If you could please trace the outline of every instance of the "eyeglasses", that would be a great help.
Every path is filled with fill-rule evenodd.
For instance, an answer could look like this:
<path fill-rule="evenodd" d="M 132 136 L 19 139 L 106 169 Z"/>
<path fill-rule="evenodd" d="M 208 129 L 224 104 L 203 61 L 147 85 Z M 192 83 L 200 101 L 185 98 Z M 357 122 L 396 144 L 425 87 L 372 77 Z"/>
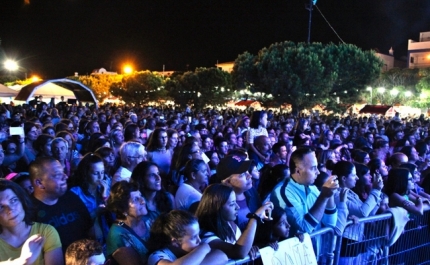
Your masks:
<path fill-rule="evenodd" d="M 143 159 L 145 157 L 141 155 L 137 156 L 126 156 L 129 158 L 139 159 Z"/>

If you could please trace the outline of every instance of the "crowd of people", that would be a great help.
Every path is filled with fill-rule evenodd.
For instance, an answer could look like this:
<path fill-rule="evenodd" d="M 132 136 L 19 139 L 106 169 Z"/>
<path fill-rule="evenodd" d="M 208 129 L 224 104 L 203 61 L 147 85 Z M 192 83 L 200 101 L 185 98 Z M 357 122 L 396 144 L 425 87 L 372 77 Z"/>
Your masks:
<path fill-rule="evenodd" d="M 85 105 L 51 104 L 36 101 L 29 105 L 18 106 L 1 104 L 0 112 L 0 264 L 104 264 L 105 260 L 112 264 L 225 264 L 228 259 L 255 258 L 260 248 L 269 245 L 276 249 L 278 241 L 297 236 L 302 240 L 302 233 L 310 233 L 324 226 L 332 227 L 343 238 L 342 246 L 363 240 L 362 224 L 347 226 L 348 221 L 386 212 L 393 208 L 402 208 L 405 215 L 422 215 L 430 201 L 430 139 L 428 132 L 430 122 L 422 116 L 414 119 L 389 118 L 382 116 L 295 116 L 271 111 L 212 109 L 201 110 L 105 104 L 99 107 Z M 341 252 L 342 261 L 357 263 L 367 250 L 359 248 L 351 252 Z M 316 242 L 316 253 L 320 243 Z"/>

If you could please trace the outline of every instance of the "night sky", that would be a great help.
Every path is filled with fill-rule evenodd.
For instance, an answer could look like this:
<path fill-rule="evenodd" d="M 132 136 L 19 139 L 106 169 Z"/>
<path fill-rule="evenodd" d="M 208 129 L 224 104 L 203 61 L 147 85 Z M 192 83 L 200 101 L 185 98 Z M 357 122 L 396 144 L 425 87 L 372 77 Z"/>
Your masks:
<path fill-rule="evenodd" d="M 108 70 L 119 71 L 124 63 L 130 62 L 138 69 L 148 69 L 161 72 L 164 63 L 166 70 L 192 70 L 196 67 L 212 67 L 218 62 L 233 61 L 237 56 L 245 51 L 255 53 L 273 43 L 288 40 L 296 42 L 303 42 L 307 40 L 308 12 L 305 8 L 305 0 L 199 0 L 177 1 L 165 0 L 150 1 L 136 0 L 0 0 L 0 60 L 3 61 L 5 57 L 17 59 L 22 67 L 28 69 L 29 73 L 37 74 L 45 78 L 53 78 L 69 76 L 76 72 L 83 74 L 91 73 L 93 69 L 103 67 Z M 418 40 L 420 31 L 430 31 L 430 0 L 318 0 L 317 6 L 345 42 L 354 44 L 364 49 L 378 48 L 382 53 L 388 53 L 389 47 L 393 47 L 396 57 L 406 56 L 407 52 L 407 39 Z M 311 41 L 326 43 L 341 42 L 314 7 L 312 24 Z"/>

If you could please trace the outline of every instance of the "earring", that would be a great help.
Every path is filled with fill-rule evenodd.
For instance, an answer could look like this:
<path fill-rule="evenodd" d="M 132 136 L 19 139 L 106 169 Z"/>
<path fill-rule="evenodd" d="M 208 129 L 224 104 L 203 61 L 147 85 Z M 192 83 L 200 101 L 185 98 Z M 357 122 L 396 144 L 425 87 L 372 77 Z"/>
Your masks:
<path fill-rule="evenodd" d="M 125 214 L 123 215 L 127 217 L 129 215 L 127 213 L 123 213 Z"/>

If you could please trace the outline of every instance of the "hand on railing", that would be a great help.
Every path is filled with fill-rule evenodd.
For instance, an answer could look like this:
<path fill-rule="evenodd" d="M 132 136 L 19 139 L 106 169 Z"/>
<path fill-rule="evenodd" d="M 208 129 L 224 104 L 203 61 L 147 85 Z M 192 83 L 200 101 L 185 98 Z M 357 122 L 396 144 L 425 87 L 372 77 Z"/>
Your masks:
<path fill-rule="evenodd" d="M 258 256 L 259 250 L 258 246 L 252 246 L 248 255 L 250 256 L 251 260 L 255 260 Z"/>

